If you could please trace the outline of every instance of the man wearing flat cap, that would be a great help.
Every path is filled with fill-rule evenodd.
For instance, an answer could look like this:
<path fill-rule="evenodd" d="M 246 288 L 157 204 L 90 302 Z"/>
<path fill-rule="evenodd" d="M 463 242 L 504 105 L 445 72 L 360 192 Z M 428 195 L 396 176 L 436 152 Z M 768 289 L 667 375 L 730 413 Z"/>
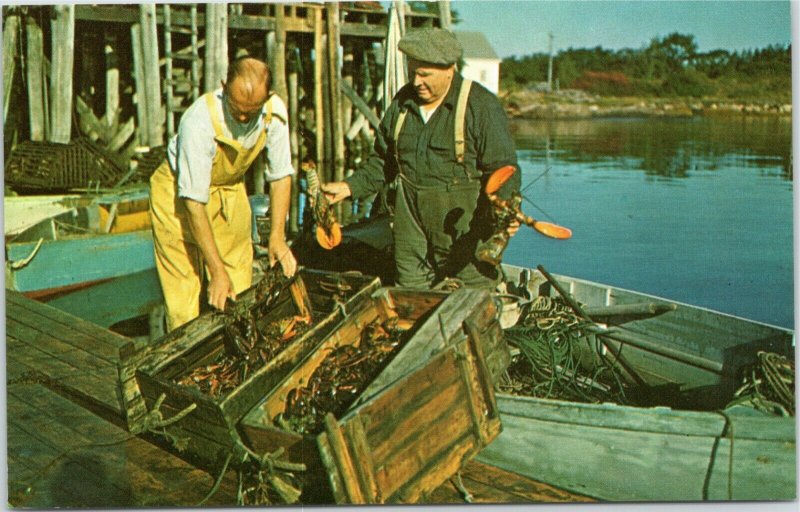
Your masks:
<path fill-rule="evenodd" d="M 497 97 L 479 84 L 466 81 L 458 74 L 456 67 L 462 56 L 462 46 L 451 32 L 438 28 L 424 28 L 408 32 L 399 43 L 399 49 L 407 55 L 410 80 L 394 97 L 381 122 L 382 139 L 378 137 L 370 157 L 365 165 L 344 181 L 325 184 L 322 189 L 333 203 L 348 197 L 362 198 L 378 192 L 387 183 L 396 182 L 397 190 L 393 228 L 398 284 L 405 287 L 430 288 L 445 282 L 459 282 L 469 287 L 493 288 L 499 281 L 499 272 L 495 265 L 480 261 L 475 256 L 476 245 L 492 235 L 492 220 L 482 187 L 491 172 L 507 165 L 517 166 L 516 154 L 506 115 Z M 498 195 L 505 198 L 520 187 L 518 171 L 501 189 Z"/>

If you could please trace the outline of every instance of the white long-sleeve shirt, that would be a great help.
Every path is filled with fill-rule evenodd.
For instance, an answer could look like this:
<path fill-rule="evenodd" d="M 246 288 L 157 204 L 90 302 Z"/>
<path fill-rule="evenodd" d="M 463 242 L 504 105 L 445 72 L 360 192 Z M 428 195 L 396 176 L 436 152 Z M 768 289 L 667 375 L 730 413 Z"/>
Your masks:
<path fill-rule="evenodd" d="M 208 202 L 212 162 L 217 150 L 216 134 L 213 126 L 205 97 L 199 97 L 182 116 L 177 133 L 168 143 L 167 158 L 171 169 L 177 174 L 178 196 L 204 203 Z M 271 182 L 296 173 L 292 165 L 287 108 L 279 97 L 274 95 L 272 101 L 273 110 L 270 122 L 267 127 L 265 180 Z M 222 127 L 224 135 L 240 142 L 244 148 L 253 148 L 261 132 L 265 128 L 264 115 L 255 116 L 247 123 L 240 123 L 233 118 L 224 106 L 222 87 L 213 92 L 218 117 L 222 119 Z"/>

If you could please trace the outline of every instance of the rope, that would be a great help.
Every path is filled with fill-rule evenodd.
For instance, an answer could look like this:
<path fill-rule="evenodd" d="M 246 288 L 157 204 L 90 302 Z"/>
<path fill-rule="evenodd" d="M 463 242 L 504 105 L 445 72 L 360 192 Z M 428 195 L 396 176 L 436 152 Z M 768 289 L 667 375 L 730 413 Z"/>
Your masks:
<path fill-rule="evenodd" d="M 230 462 L 233 456 L 233 453 L 229 453 L 223 465 L 223 467 L 215 481 L 211 489 L 207 495 L 196 505 L 198 507 L 203 505 L 217 492 L 226 473 Z"/>
<path fill-rule="evenodd" d="M 291 477 L 293 472 L 301 472 L 307 469 L 306 464 L 280 460 L 280 458 L 284 453 L 285 448 L 281 447 L 271 453 L 267 452 L 263 455 L 258 455 L 247 447 L 238 439 L 234 447 L 242 454 L 241 463 L 243 467 L 239 472 L 239 488 L 237 499 L 238 505 L 262 505 L 271 503 L 268 494 L 268 489 L 273 491 L 279 496 L 283 503 L 292 504 L 297 503 L 302 493 L 301 489 L 288 481 L 287 476 Z M 256 485 L 245 488 L 245 482 L 248 478 L 257 481 Z M 244 466 L 250 460 L 254 466 L 248 471 Z M 248 495 L 253 495 L 253 503 L 246 503 Z"/>
<path fill-rule="evenodd" d="M 183 452 L 188 447 L 189 437 L 179 437 L 169 433 L 165 428 L 174 424 L 182 419 L 198 407 L 194 402 L 170 418 L 165 419 L 160 409 L 166 397 L 166 393 L 162 393 L 159 397 L 151 410 L 145 415 L 141 424 L 131 430 L 134 434 L 149 433 L 163 436 L 172 443 L 179 452 Z"/>
<path fill-rule="evenodd" d="M 759 361 L 751 367 L 743 379 L 743 383 L 734 394 L 734 400 L 727 405 L 726 409 L 739 405 L 747 405 L 755 409 L 769 414 L 781 416 L 794 416 L 795 410 L 794 380 L 795 382 L 793 361 L 783 356 L 771 352 L 759 351 L 757 355 Z"/>
<path fill-rule="evenodd" d="M 462 480 L 461 472 L 459 470 L 453 478 L 453 483 L 466 503 L 474 503 L 474 498 L 472 494 L 467 490 Z"/>
<path fill-rule="evenodd" d="M 520 320 L 516 325 L 504 330 L 505 340 L 520 349 L 521 358 L 517 357 L 518 376 L 509 374 L 507 381 L 515 380 L 522 384 L 505 385 L 513 392 L 537 397 L 579 400 L 591 403 L 614 400 L 624 404 L 626 400 L 622 383 L 614 368 L 614 364 L 603 355 L 599 344 L 593 345 L 587 340 L 583 349 L 586 322 L 580 319 L 561 298 L 540 296 L 523 306 Z M 593 356 L 590 363 L 586 357 L 587 353 Z M 611 384 L 600 382 L 601 377 Z"/>
<path fill-rule="evenodd" d="M 45 238 L 40 238 L 34 248 L 29 255 L 22 259 L 17 261 L 9 262 L 10 268 L 13 270 L 17 270 L 22 268 L 29 264 L 29 263 L 35 256 L 38 252 Z"/>

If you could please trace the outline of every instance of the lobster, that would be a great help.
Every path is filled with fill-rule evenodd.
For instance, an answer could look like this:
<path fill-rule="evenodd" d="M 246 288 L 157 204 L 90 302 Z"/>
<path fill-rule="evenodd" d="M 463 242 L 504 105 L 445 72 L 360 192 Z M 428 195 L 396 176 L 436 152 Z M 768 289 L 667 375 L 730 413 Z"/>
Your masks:
<path fill-rule="evenodd" d="M 342 232 L 341 227 L 336 218 L 327 198 L 321 191 L 319 176 L 316 171 L 316 164 L 312 161 L 305 161 L 301 166 L 306 176 L 308 197 L 316 227 L 316 238 L 321 247 L 328 249 L 332 249 L 340 244 L 342 237 Z"/>
<path fill-rule="evenodd" d="M 511 236 L 508 232 L 508 228 L 514 220 L 531 227 L 545 236 L 557 239 L 569 239 L 572 235 L 571 229 L 548 222 L 537 220 L 525 214 L 521 210 L 522 195 L 518 192 L 512 193 L 511 199 L 505 200 L 497 196 L 497 192 L 511 177 L 516 171 L 516 166 L 505 166 L 493 172 L 488 179 L 484 189 L 489 200 L 495 222 L 495 232 L 489 239 L 479 244 L 476 250 L 476 256 L 479 260 L 496 265 L 500 264 L 502 256 Z"/>

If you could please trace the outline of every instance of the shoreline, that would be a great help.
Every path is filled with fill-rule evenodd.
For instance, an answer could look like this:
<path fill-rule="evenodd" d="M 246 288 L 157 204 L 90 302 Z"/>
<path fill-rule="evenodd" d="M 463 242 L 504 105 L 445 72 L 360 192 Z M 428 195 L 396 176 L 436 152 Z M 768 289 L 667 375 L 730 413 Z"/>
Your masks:
<path fill-rule="evenodd" d="M 565 90 L 550 94 L 526 91 L 507 93 L 500 97 L 509 119 L 579 119 L 629 117 L 682 117 L 705 116 L 783 116 L 790 117 L 792 113 L 792 104 L 765 101 L 751 102 L 724 100 L 685 98 L 604 97 L 594 96 L 581 91 Z"/>

